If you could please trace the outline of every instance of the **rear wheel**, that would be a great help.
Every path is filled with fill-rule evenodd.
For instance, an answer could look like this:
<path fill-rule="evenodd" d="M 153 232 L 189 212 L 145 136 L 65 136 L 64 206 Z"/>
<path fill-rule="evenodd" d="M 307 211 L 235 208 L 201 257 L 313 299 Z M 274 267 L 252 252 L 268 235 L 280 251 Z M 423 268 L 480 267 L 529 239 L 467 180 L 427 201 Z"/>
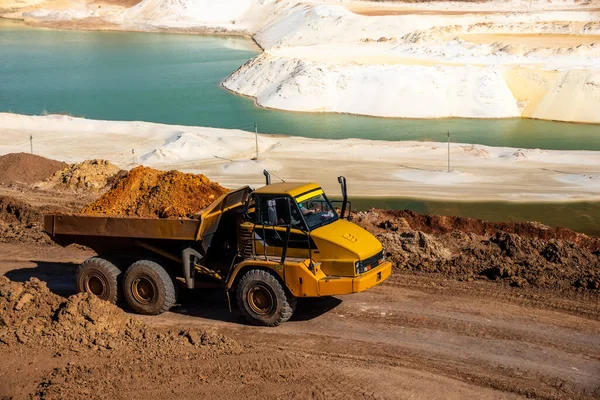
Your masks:
<path fill-rule="evenodd" d="M 120 294 L 119 291 L 118 278 L 121 272 L 116 266 L 107 260 L 99 257 L 93 257 L 84 261 L 77 270 L 76 277 L 76 285 L 78 292 L 84 292 L 92 294 L 103 300 L 116 304 Z"/>
<path fill-rule="evenodd" d="M 173 280 L 164 268 L 155 262 L 147 260 L 142 260 L 134 263 L 128 268 L 123 277 L 123 293 L 126 300 L 130 307 L 137 313 L 149 315 L 157 315 L 169 310 L 176 303 L 176 292 L 175 285 Z"/>
<path fill-rule="evenodd" d="M 248 321 L 256 325 L 272 326 L 276 326 L 288 320 L 292 315 L 295 309 L 296 303 L 295 297 L 285 290 L 277 278 L 272 274 L 263 270 L 251 270 L 244 275 L 238 283 L 237 292 L 237 300 L 240 311 L 246 317 Z"/>

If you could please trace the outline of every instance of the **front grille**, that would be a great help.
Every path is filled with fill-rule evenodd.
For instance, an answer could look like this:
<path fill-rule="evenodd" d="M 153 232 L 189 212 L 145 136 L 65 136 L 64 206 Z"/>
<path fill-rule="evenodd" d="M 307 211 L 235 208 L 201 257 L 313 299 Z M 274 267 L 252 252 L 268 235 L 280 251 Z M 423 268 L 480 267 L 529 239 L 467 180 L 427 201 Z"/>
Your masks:
<path fill-rule="evenodd" d="M 384 258 L 384 249 L 372 256 L 358 262 L 357 273 L 363 273 L 368 271 L 378 266 Z"/>
<path fill-rule="evenodd" d="M 384 256 L 384 252 L 383 250 L 368 258 L 361 261 L 361 266 L 365 267 L 369 266 L 374 267 L 378 265 L 380 260 L 382 260 Z"/>

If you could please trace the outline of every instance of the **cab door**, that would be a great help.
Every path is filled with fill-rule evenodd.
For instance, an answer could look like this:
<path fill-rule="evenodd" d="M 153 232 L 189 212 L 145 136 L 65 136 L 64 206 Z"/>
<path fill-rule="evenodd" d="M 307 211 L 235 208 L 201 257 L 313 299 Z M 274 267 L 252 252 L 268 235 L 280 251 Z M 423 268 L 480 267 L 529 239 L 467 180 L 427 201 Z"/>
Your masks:
<path fill-rule="evenodd" d="M 281 259 L 284 248 L 286 249 L 285 258 L 291 258 L 304 259 L 309 258 L 310 254 L 309 250 L 314 250 L 314 243 L 310 243 L 310 237 L 307 231 L 296 202 L 290 196 L 272 195 L 257 195 L 256 200 L 256 205 L 254 233 L 253 232 L 255 257 L 271 259 Z"/>

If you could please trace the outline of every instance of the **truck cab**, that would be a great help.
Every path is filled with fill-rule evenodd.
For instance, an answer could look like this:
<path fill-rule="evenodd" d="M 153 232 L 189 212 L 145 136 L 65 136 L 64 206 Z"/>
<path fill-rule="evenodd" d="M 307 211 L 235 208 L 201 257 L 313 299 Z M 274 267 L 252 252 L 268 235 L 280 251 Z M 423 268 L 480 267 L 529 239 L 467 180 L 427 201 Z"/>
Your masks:
<path fill-rule="evenodd" d="M 239 253 L 245 260 L 239 263 L 232 272 L 232 276 L 240 276 L 245 269 L 251 269 L 258 265 L 268 266 L 269 271 L 276 273 L 279 280 L 285 284 L 285 289 L 294 297 L 312 297 L 348 294 L 363 291 L 384 281 L 391 273 L 391 263 L 385 261 L 382 245 L 373 235 L 350 221 L 348 216 L 343 215 L 346 205 L 346 199 L 342 205 L 342 213 L 338 212 L 319 185 L 315 183 L 277 183 L 264 186 L 250 193 L 245 206 L 244 219 L 239 228 Z M 257 318 L 257 309 L 250 308 L 246 313 L 250 320 Z M 252 299 L 238 297 L 238 304 L 251 303 Z"/>

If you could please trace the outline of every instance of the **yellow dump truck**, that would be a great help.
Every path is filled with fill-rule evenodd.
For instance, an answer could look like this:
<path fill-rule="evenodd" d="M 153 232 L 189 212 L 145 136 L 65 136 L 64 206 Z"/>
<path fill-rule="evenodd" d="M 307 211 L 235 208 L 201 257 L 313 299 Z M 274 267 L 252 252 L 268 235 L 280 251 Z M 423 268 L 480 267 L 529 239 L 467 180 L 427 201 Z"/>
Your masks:
<path fill-rule="evenodd" d="M 235 299 L 242 314 L 253 324 L 275 326 L 288 320 L 294 312 L 297 298 L 349 294 L 363 291 L 384 281 L 391 274 L 391 262 L 385 261 L 382 245 L 374 236 L 350 221 L 345 178 L 339 177 L 343 198 L 339 214 L 320 186 L 314 183 L 272 183 L 266 170 L 267 184 L 256 190 L 244 187 L 226 194 L 191 219 L 153 219 L 55 214 L 45 215 L 45 231 L 60 245 L 76 243 L 92 248 L 99 255 L 82 262 L 76 274 L 76 283 L 78 291 L 91 293 L 114 304 L 122 297 L 134 311 L 143 314 L 159 314 L 170 309 L 176 302 L 177 279 L 184 281 L 187 288 L 192 289 L 202 276 L 223 285 L 230 300 Z"/>

